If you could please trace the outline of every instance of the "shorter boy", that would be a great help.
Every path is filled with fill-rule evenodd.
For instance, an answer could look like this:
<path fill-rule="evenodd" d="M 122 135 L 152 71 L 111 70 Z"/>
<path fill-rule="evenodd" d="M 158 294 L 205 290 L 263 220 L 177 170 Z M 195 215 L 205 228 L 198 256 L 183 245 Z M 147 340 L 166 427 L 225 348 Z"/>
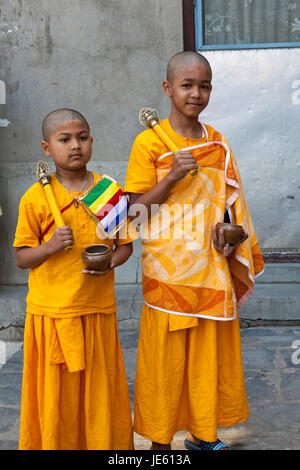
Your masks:
<path fill-rule="evenodd" d="M 133 252 L 130 240 L 116 240 L 110 267 L 103 273 L 85 270 L 81 254 L 86 246 L 99 243 L 94 220 L 75 199 L 96 182 L 101 176 L 87 170 L 86 166 L 92 155 L 92 139 L 87 121 L 79 112 L 69 109 L 60 109 L 49 114 L 43 121 L 43 136 L 42 149 L 47 156 L 52 157 L 56 170 L 50 180 L 60 209 L 68 207 L 63 214 L 66 226 L 56 229 L 41 183 L 36 183 L 24 194 L 20 202 L 19 215 L 14 242 L 16 263 L 21 269 L 30 269 L 28 285 L 27 310 L 24 338 L 24 357 L 19 448 L 30 450 L 94 450 L 133 449 L 133 438 L 129 397 L 124 365 L 117 329 L 116 306 L 114 291 L 114 268 L 124 263 Z M 106 239 L 101 242 L 113 249 L 114 240 Z M 71 245 L 72 249 L 66 252 L 65 248 Z"/>

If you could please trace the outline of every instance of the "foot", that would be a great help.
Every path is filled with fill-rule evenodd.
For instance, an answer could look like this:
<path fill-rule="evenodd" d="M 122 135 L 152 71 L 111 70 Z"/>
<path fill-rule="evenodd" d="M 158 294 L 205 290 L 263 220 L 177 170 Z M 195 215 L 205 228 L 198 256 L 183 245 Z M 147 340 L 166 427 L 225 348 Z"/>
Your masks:
<path fill-rule="evenodd" d="M 221 442 L 220 440 L 217 440 L 213 442 L 209 442 L 201 440 L 192 435 L 191 433 L 187 433 L 186 437 L 186 441 L 190 442 L 196 446 L 198 446 L 199 450 L 230 450 L 230 446 Z"/>
<path fill-rule="evenodd" d="M 151 445 L 150 450 L 171 450 L 171 446 L 170 442 L 169 444 L 161 444 L 156 442 L 152 442 L 152 447 Z"/>
<path fill-rule="evenodd" d="M 187 432 L 186 437 L 186 439 L 196 445 L 197 445 L 202 441 L 191 434 L 192 433 Z"/>

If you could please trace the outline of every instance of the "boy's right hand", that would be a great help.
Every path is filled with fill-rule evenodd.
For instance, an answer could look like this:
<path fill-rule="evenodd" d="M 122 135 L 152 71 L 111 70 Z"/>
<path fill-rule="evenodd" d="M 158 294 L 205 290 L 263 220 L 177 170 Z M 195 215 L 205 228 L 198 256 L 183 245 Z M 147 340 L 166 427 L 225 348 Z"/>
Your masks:
<path fill-rule="evenodd" d="M 168 175 L 175 182 L 176 182 L 183 178 L 189 171 L 194 169 L 198 169 L 198 166 L 192 154 L 188 151 L 179 151 L 174 154 L 173 161 L 173 165 Z"/>
<path fill-rule="evenodd" d="M 72 229 L 68 226 L 64 226 L 56 228 L 50 240 L 47 242 L 49 254 L 53 254 L 63 250 L 63 249 L 74 244 L 74 239 Z"/>

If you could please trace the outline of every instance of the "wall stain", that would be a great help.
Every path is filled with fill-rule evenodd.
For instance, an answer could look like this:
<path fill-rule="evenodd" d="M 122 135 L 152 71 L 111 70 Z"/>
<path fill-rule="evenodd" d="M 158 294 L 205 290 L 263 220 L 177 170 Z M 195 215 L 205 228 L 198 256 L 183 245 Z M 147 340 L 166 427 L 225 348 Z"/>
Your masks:
<path fill-rule="evenodd" d="M 46 49 L 49 56 L 51 56 L 53 52 L 53 45 L 54 47 L 53 40 L 51 35 L 50 20 L 50 15 L 47 15 L 45 21 L 45 29 L 46 45 Z"/>

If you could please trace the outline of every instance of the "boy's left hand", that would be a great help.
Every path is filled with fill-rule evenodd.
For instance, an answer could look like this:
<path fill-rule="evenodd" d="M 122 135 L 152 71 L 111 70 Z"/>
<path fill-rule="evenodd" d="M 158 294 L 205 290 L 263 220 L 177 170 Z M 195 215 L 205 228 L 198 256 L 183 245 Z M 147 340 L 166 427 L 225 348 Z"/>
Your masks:
<path fill-rule="evenodd" d="M 86 269 L 82 270 L 82 273 L 91 275 L 96 276 L 103 276 L 110 272 L 115 266 L 113 262 L 111 262 L 107 270 L 103 271 L 90 270 Z"/>
<path fill-rule="evenodd" d="M 216 230 L 216 226 L 213 226 L 213 235 L 212 233 L 213 242 L 215 249 L 220 252 L 226 257 L 228 257 L 236 248 L 238 246 L 245 241 L 248 237 L 249 236 L 247 232 L 244 233 L 244 235 L 239 242 L 238 242 L 234 245 L 225 244 L 224 229 L 220 229 L 220 234 L 218 239 Z"/>

